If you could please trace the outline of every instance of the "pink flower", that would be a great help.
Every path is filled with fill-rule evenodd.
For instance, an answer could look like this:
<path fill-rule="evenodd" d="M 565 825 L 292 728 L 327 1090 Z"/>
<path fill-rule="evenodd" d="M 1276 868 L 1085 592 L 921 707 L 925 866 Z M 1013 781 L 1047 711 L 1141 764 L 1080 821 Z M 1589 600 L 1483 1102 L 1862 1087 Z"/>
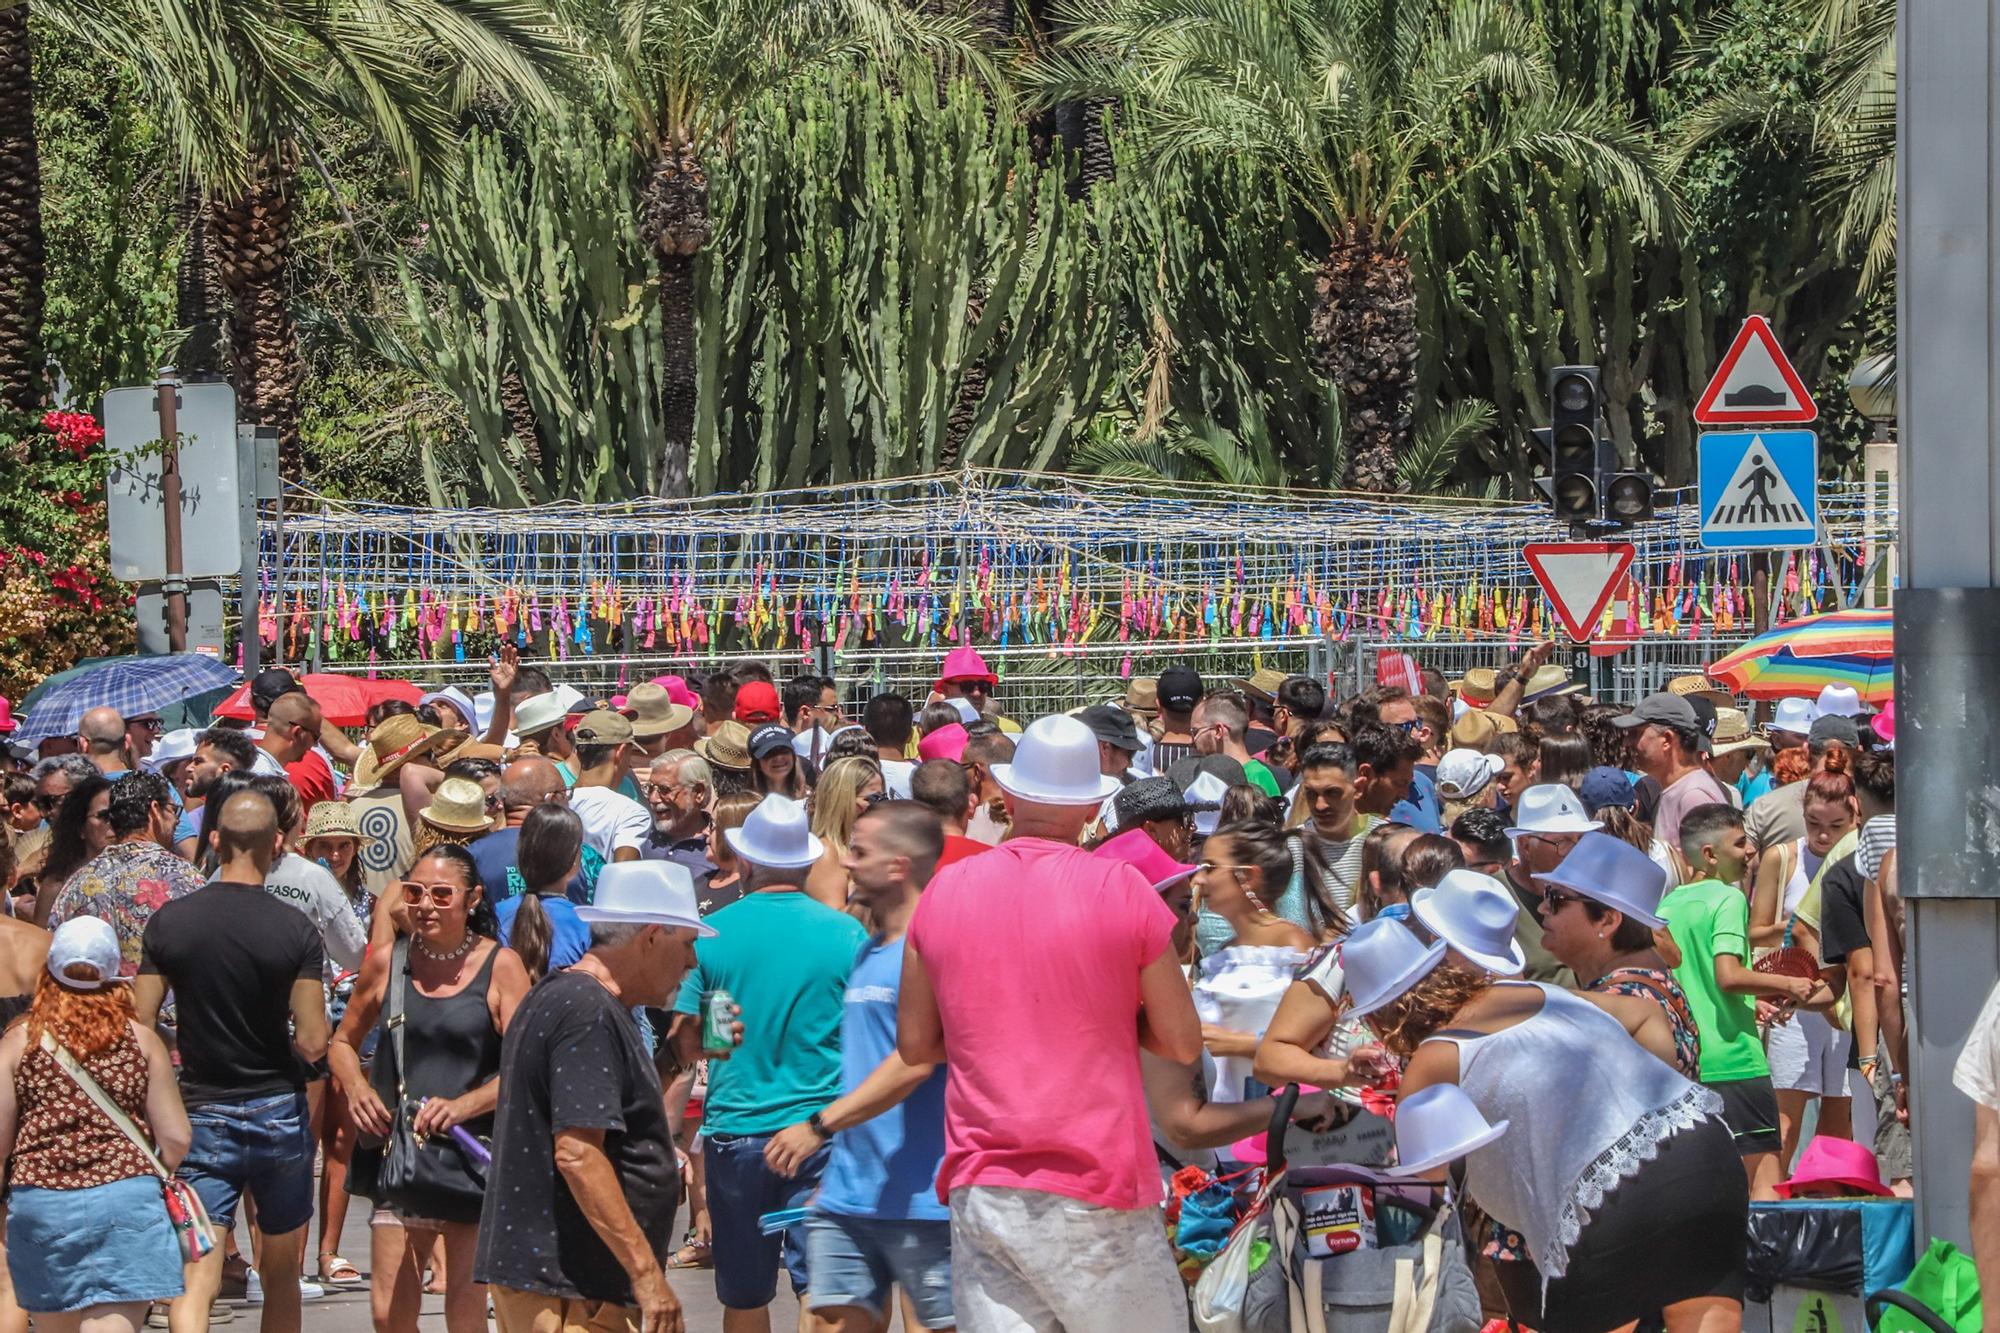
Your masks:
<path fill-rule="evenodd" d="M 168 884 L 164 880 L 156 879 L 140 879 L 136 883 L 131 895 L 134 901 L 146 908 L 156 910 L 168 901 L 170 892 Z"/>

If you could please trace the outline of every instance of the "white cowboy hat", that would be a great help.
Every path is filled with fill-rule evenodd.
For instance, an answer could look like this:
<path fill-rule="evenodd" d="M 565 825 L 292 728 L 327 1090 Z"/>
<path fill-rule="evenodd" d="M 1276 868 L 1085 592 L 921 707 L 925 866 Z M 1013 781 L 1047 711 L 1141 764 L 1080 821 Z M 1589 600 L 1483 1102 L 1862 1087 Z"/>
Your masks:
<path fill-rule="evenodd" d="M 1449 871 L 1435 887 L 1421 889 L 1410 899 L 1413 916 L 1459 954 L 1485 970 L 1500 975 L 1518 975 L 1526 965 L 1525 951 L 1514 936 L 1520 910 L 1512 894 L 1494 878 L 1465 868 Z"/>
<path fill-rule="evenodd" d="M 1022 734 L 1011 762 L 991 764 L 990 771 L 996 783 L 1008 794 L 1031 803 L 1047 805 L 1097 805 L 1121 789 L 1119 779 L 1100 774 L 1097 737 L 1083 722 L 1069 716 L 1053 715 L 1037 719 Z"/>
<path fill-rule="evenodd" d="M 1442 961 L 1447 947 L 1440 941 L 1427 945 L 1401 922 L 1390 918 L 1374 918 L 1355 927 L 1339 945 L 1344 987 L 1349 1001 L 1348 1018 L 1361 1018 L 1399 997 Z"/>
<path fill-rule="evenodd" d="M 1395 1118 L 1398 1164 L 1385 1172 L 1392 1177 L 1405 1177 L 1433 1171 L 1497 1140 L 1510 1127 L 1507 1119 L 1490 1124 L 1461 1086 L 1453 1081 L 1429 1085 L 1400 1100 Z"/>

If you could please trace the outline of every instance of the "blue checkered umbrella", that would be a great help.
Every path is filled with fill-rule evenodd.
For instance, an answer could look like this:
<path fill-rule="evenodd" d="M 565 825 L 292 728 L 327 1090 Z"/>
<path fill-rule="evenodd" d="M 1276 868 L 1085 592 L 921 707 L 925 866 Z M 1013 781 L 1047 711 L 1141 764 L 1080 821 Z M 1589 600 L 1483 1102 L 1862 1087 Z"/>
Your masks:
<path fill-rule="evenodd" d="M 193 696 L 234 685 L 239 677 L 234 669 L 202 654 L 185 653 L 115 659 L 80 671 L 33 699 L 12 738 L 17 744 L 33 745 L 48 737 L 73 733 L 86 709 L 109 705 L 128 718 L 158 712 Z"/>

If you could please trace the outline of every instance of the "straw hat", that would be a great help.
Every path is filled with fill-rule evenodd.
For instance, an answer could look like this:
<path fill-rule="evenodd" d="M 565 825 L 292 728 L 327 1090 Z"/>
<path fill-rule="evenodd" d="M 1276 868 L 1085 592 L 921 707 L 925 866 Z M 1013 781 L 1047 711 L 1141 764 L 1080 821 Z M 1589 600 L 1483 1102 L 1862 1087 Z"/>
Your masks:
<path fill-rule="evenodd" d="M 1731 706 L 1734 697 L 1703 674 L 1689 674 L 1672 678 L 1667 683 L 1667 691 L 1680 696 L 1704 698 L 1719 710 Z"/>
<path fill-rule="evenodd" d="M 1238 678 L 1237 684 L 1244 693 L 1254 698 L 1267 702 L 1274 701 L 1276 691 L 1288 677 L 1286 673 L 1270 668 L 1256 670 L 1250 677 Z"/>
<path fill-rule="evenodd" d="M 640 740 L 648 740 L 685 728 L 691 724 L 694 714 L 693 709 L 675 701 L 665 686 L 652 682 L 646 682 L 634 686 L 625 698 L 624 710 L 631 720 L 634 737 Z"/>
<path fill-rule="evenodd" d="M 748 745 L 750 732 L 748 725 L 731 720 L 719 725 L 708 735 L 696 741 L 694 749 L 713 766 L 747 772 L 753 765 Z"/>
<path fill-rule="evenodd" d="M 1745 713 L 1741 710 L 1730 707 L 1719 707 L 1712 743 L 1712 753 L 1717 756 L 1749 749 L 1770 749 L 1770 741 L 1753 733 Z"/>
<path fill-rule="evenodd" d="M 428 726 L 409 714 L 400 714 L 385 719 L 369 733 L 368 746 L 354 766 L 354 782 L 365 789 L 386 781 L 405 763 L 428 755 L 441 746 L 456 743 L 464 737 L 464 733 Z"/>
<path fill-rule="evenodd" d="M 308 816 L 304 839 L 344 837 L 358 841 L 361 837 L 358 816 L 353 806 L 340 801 L 322 800 L 315 804 Z"/>
<path fill-rule="evenodd" d="M 1573 680 L 1566 669 L 1560 666 L 1549 664 L 1537 668 L 1524 685 L 1523 702 L 1534 702 L 1544 698 L 1579 692 L 1584 688 Z"/>
<path fill-rule="evenodd" d="M 1451 739 L 1454 747 L 1486 751 L 1501 735 L 1519 732 L 1519 724 L 1513 717 L 1473 708 L 1458 717 L 1451 727 Z"/>
<path fill-rule="evenodd" d="M 1454 692 L 1461 698 L 1476 706 L 1492 703 L 1497 694 L 1497 670 L 1489 667 L 1478 667 L 1467 670 L 1462 679 L 1449 683 Z"/>
<path fill-rule="evenodd" d="M 1125 696 L 1125 706 L 1128 711 L 1138 716 L 1149 720 L 1158 714 L 1157 681 L 1152 677 L 1135 677 L 1128 681 Z"/>
<path fill-rule="evenodd" d="M 486 792 L 478 782 L 465 778 L 448 778 L 440 784 L 433 795 L 431 803 L 419 813 L 425 823 L 444 832 L 465 834 L 489 832 L 494 824 L 486 809 Z"/>

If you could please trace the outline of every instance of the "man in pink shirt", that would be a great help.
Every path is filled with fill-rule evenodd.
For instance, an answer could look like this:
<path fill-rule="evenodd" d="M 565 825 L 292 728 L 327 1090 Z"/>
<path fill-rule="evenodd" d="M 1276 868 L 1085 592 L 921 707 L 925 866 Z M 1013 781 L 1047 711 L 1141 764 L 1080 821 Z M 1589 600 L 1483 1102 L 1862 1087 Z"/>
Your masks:
<path fill-rule="evenodd" d="M 1140 1047 L 1183 1064 L 1200 1057 L 1200 1025 L 1170 940 L 1177 920 L 1136 869 L 1082 852 L 1076 840 L 1118 782 L 1100 775 L 1095 736 L 1076 718 L 1041 718 L 1024 732 L 1012 762 L 992 766 L 1012 820 L 1010 834 L 995 849 L 940 870 L 920 901 L 906 934 L 898 1029 L 898 1053 L 911 1064 L 947 1062 L 946 1147 L 937 1190 L 950 1207 L 955 1314 L 964 1333 L 1108 1333 L 1185 1327 L 1187 1307 L 1158 1209 L 1162 1194 L 1140 1073 Z"/>
<path fill-rule="evenodd" d="M 1654 835 L 1670 847 L 1678 847 L 1680 819 L 1688 811 L 1702 804 L 1730 803 L 1726 788 L 1703 767 L 1702 755 L 1710 749 L 1713 714 L 1706 725 L 1692 704 L 1683 696 L 1664 691 L 1647 696 L 1632 713 L 1613 719 L 1616 727 L 1635 732 L 1631 747 L 1636 768 L 1659 783 L 1662 793 L 1652 820 Z"/>

